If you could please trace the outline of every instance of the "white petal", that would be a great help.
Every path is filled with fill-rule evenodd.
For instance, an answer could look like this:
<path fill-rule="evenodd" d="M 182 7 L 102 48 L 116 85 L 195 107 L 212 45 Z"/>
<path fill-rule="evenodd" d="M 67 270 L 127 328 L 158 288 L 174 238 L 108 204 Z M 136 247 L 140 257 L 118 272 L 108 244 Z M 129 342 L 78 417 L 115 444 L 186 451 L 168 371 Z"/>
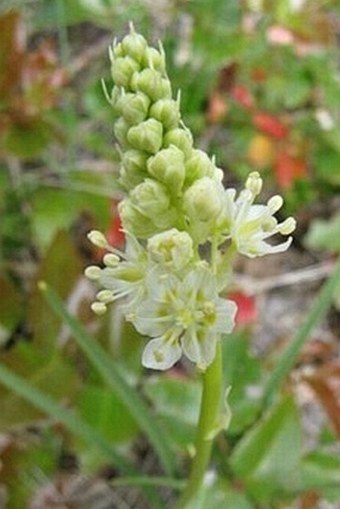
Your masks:
<path fill-rule="evenodd" d="M 150 299 L 147 299 L 144 303 L 137 308 L 135 317 L 132 321 L 137 331 L 144 335 L 153 336 L 162 336 L 168 329 L 172 327 L 174 320 L 172 316 L 170 315 L 161 316 L 160 311 L 160 305 L 156 303 Z"/>
<path fill-rule="evenodd" d="M 234 329 L 235 323 L 235 319 L 237 310 L 237 306 L 235 302 L 231 300 L 219 299 L 216 307 L 217 313 L 217 321 L 214 327 L 214 332 L 225 333 L 230 333 Z"/>
<path fill-rule="evenodd" d="M 181 339 L 181 342 L 184 354 L 193 362 L 202 368 L 206 368 L 213 360 L 215 356 L 216 348 L 217 335 L 208 331 L 207 329 L 201 331 L 197 334 L 196 329 L 192 327 L 187 330 Z"/>
<path fill-rule="evenodd" d="M 162 370 L 168 369 L 174 365 L 180 358 L 182 354 L 182 351 L 178 343 L 178 341 L 174 342 L 165 341 L 163 338 L 157 338 L 148 342 L 143 352 L 142 359 L 142 364 L 147 368 Z"/>

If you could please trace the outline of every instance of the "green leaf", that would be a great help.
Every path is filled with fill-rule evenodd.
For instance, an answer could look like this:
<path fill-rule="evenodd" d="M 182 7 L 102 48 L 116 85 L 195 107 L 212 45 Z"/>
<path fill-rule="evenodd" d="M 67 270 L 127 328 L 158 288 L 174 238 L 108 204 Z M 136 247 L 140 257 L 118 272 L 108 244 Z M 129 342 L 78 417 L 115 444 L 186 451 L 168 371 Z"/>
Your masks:
<path fill-rule="evenodd" d="M 231 488 L 224 480 L 218 479 L 211 483 L 206 483 L 202 484 L 195 497 L 190 502 L 185 509 L 206 509 L 210 508 L 217 509 L 224 509 L 228 508 L 233 509 L 252 509 L 254 507 L 244 494 L 236 491 Z"/>
<path fill-rule="evenodd" d="M 22 306 L 21 297 L 14 286 L 9 279 L 0 276 L 0 294 L 2 297 L 0 300 L 0 347 L 7 341 L 18 324 L 22 314 Z"/>
<path fill-rule="evenodd" d="M 302 466 L 302 490 L 314 490 L 323 497 L 329 500 L 340 502 L 340 456 L 334 454 L 319 452 L 314 452 L 309 454 L 303 459 Z"/>
<path fill-rule="evenodd" d="M 230 461 L 235 474 L 246 484 L 248 492 L 260 502 L 266 502 L 276 495 L 286 494 L 296 490 L 300 486 L 299 471 L 299 465 L 302 452 L 302 435 L 297 410 L 292 397 L 287 397 L 276 406 L 271 413 L 267 415 L 252 428 L 241 440 L 233 451 Z"/>
<path fill-rule="evenodd" d="M 164 376 L 154 376 L 147 380 L 143 387 L 146 395 L 151 400 L 162 420 L 163 425 L 174 444 L 182 450 L 194 443 L 196 430 L 199 414 L 199 409 L 202 389 L 200 383 L 196 380 L 171 378 Z"/>
<path fill-rule="evenodd" d="M 66 311 L 61 300 L 53 290 L 43 283 L 41 289 L 48 303 L 56 314 L 69 326 L 77 343 L 87 356 L 103 379 L 115 392 L 120 401 L 124 404 L 140 427 L 147 436 L 154 447 L 167 474 L 172 475 L 175 471 L 176 467 L 175 460 L 166 436 L 159 426 L 155 417 L 133 387 L 127 383 L 119 367 L 102 348 L 98 343 L 94 342 L 92 338 L 78 321 Z"/>
<path fill-rule="evenodd" d="M 118 443 L 130 440 L 135 437 L 138 431 L 138 427 L 130 414 L 114 393 L 104 388 L 96 386 L 86 386 L 79 394 L 76 401 L 80 416 L 104 437 L 112 443 Z"/>
<path fill-rule="evenodd" d="M 316 219 L 312 222 L 308 232 L 304 239 L 306 246 L 312 249 L 316 249 L 320 250 L 324 249 L 333 253 L 340 252 L 340 213 L 339 213 L 329 220 Z"/>
<path fill-rule="evenodd" d="M 242 332 L 225 336 L 222 341 L 223 355 L 224 383 L 225 387 L 231 387 L 228 399 L 229 404 L 232 410 L 232 417 L 228 433 L 233 434 L 237 434 L 253 423 L 259 412 L 262 404 L 261 383 L 261 372 L 259 360 L 251 356 L 249 349 L 249 342 L 246 333 Z"/>
<path fill-rule="evenodd" d="M 26 159 L 31 159 L 38 156 L 46 147 L 46 145 L 52 140 L 52 130 L 50 125 L 41 119 L 37 119 L 37 120 L 26 125 L 12 124 L 6 134 L 3 142 L 6 150 L 19 157 Z"/>

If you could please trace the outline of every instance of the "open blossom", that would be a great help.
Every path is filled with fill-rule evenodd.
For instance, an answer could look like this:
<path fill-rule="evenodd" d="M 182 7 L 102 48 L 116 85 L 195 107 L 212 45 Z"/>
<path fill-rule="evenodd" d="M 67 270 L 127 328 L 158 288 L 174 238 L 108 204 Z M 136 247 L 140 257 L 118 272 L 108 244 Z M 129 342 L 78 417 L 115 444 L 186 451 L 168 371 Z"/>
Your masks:
<path fill-rule="evenodd" d="M 146 346 L 143 355 L 142 362 L 145 367 L 162 370 L 168 369 L 181 358 L 182 353 L 204 370 L 213 360 L 215 355 L 216 345 L 221 333 L 230 333 L 234 326 L 235 316 L 237 307 L 234 302 L 218 297 L 216 279 L 206 265 L 201 263 L 190 271 L 182 280 L 172 274 L 159 274 L 157 278 L 154 274 L 147 278 L 148 297 L 138 308 L 136 314 L 131 320 L 139 332 L 152 338 Z"/>
<path fill-rule="evenodd" d="M 109 251 L 102 259 L 106 267 L 102 269 L 96 266 L 91 266 L 86 269 L 85 274 L 89 279 L 97 280 L 102 289 L 96 295 L 97 300 L 91 306 L 94 312 L 101 314 L 105 313 L 107 304 L 115 301 L 119 299 L 123 299 L 125 312 L 133 310 L 143 298 L 145 293 L 145 286 L 144 282 L 145 276 L 148 270 L 147 255 L 145 250 L 132 235 L 126 234 L 126 248 L 124 254 L 107 243 L 105 238 L 100 232 L 92 231 L 88 236 L 92 243 Z"/>
<path fill-rule="evenodd" d="M 238 252 L 249 257 L 263 256 L 264 255 L 286 251 L 292 242 L 292 237 L 289 237 L 286 241 L 276 245 L 269 244 L 266 240 L 276 234 L 288 235 L 294 231 L 296 225 L 295 218 L 289 217 L 280 224 L 273 215 L 283 206 L 283 200 L 281 196 L 277 195 L 270 198 L 266 205 L 254 205 L 254 200 L 261 190 L 262 184 L 262 180 L 257 172 L 253 172 L 249 176 L 246 183 L 246 188 L 236 197 L 236 189 L 227 189 L 226 192 L 225 212 L 228 224 L 228 233 L 227 238 L 231 239 L 235 246 Z"/>

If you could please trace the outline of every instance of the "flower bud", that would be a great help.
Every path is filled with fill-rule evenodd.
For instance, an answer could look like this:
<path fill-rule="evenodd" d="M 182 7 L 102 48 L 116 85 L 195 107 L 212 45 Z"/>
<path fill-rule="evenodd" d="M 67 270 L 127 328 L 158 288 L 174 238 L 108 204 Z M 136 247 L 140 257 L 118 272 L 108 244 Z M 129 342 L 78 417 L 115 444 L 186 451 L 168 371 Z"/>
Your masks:
<path fill-rule="evenodd" d="M 119 204 L 118 208 L 121 219 L 125 229 L 134 235 L 140 238 L 147 238 L 158 232 L 159 230 L 154 224 L 151 219 L 145 216 L 132 202 L 130 198 L 126 198 Z"/>
<path fill-rule="evenodd" d="M 152 47 L 147 47 L 143 55 L 142 64 L 144 67 L 148 67 L 152 69 L 156 70 L 164 74 L 166 68 L 164 54 L 161 53 L 156 49 Z"/>
<path fill-rule="evenodd" d="M 120 109 L 121 113 L 124 118 L 128 123 L 133 125 L 138 124 L 145 120 L 147 116 L 150 103 L 150 99 L 144 94 L 140 92 L 136 93 L 129 93 L 122 96 L 121 97 L 118 103 L 118 108 Z"/>
<path fill-rule="evenodd" d="M 186 266 L 191 260 L 193 256 L 193 243 L 192 239 L 188 233 L 173 228 L 169 230 L 155 235 L 148 240 L 147 248 L 151 259 L 156 262 L 166 266 L 170 268 L 173 267 L 177 270 L 180 270 Z"/>
<path fill-rule="evenodd" d="M 192 150 L 192 154 L 190 158 L 186 161 L 185 165 L 186 173 L 186 182 L 190 184 L 196 180 L 201 178 L 205 176 L 213 177 L 216 170 L 215 166 L 206 153 L 200 150 L 194 149 L 196 150 Z"/>
<path fill-rule="evenodd" d="M 131 201 L 142 213 L 144 215 L 151 219 L 152 219 L 156 216 L 160 216 L 167 212 L 170 203 L 170 199 L 166 189 L 161 183 L 151 179 L 146 179 L 145 181 L 137 186 L 131 191 L 130 196 Z"/>
<path fill-rule="evenodd" d="M 180 119 L 180 114 L 178 104 L 177 102 L 171 99 L 161 99 L 152 105 L 149 114 L 152 117 L 161 122 L 166 130 L 172 129 L 177 127 L 179 123 Z"/>
<path fill-rule="evenodd" d="M 184 157 L 183 153 L 175 146 L 168 147 L 170 148 L 160 150 L 156 155 L 148 160 L 147 167 L 148 171 L 151 175 L 165 184 L 166 184 L 171 192 L 176 195 L 180 192 L 183 186 L 185 174 Z"/>
<path fill-rule="evenodd" d="M 147 68 L 139 72 L 135 72 L 131 79 L 131 89 L 136 92 L 140 91 L 147 95 L 152 101 L 156 101 L 163 98 L 171 98 L 171 87 L 170 83 L 168 79 L 162 77 L 161 73 L 153 69 Z"/>
<path fill-rule="evenodd" d="M 120 181 L 123 186 L 128 190 L 132 189 L 137 185 L 145 180 L 148 176 L 147 172 L 146 167 L 147 160 L 149 156 L 145 153 L 140 151 L 131 149 L 125 152 L 122 158 L 122 165 L 120 171 Z"/>
<path fill-rule="evenodd" d="M 190 157 L 192 150 L 193 139 L 190 131 L 186 129 L 179 128 L 175 128 L 167 132 L 164 137 L 163 144 L 165 147 L 169 147 L 170 145 L 174 145 L 180 149 L 184 153 L 185 157 Z"/>
<path fill-rule="evenodd" d="M 112 61 L 111 68 L 111 74 L 113 80 L 117 86 L 121 86 L 127 89 L 131 88 L 130 87 L 130 82 L 134 73 L 139 70 L 139 64 L 129 56 L 124 57 L 120 57 L 116 58 Z"/>
<path fill-rule="evenodd" d="M 149 119 L 136 126 L 130 128 L 127 134 L 127 139 L 133 148 L 139 150 L 144 150 L 153 154 L 157 152 L 161 148 L 163 139 L 162 137 L 163 133 L 163 128 L 161 123 L 154 119 Z"/>
<path fill-rule="evenodd" d="M 145 52 L 147 48 L 147 42 L 143 36 L 139 34 L 132 30 L 131 33 L 125 36 L 121 42 L 121 48 L 125 55 L 127 55 L 135 60 L 140 63 L 145 57 Z"/>
<path fill-rule="evenodd" d="M 127 147 L 128 143 L 128 141 L 127 137 L 130 126 L 124 119 L 125 118 L 118 118 L 114 125 L 114 134 L 117 141 L 121 147 Z"/>
<path fill-rule="evenodd" d="M 207 222 L 215 219 L 222 211 L 223 207 L 222 194 L 223 190 L 217 182 L 207 177 L 203 177 L 193 183 L 191 187 L 185 192 L 184 199 L 184 206 L 189 218 L 193 222 L 196 220 Z"/>

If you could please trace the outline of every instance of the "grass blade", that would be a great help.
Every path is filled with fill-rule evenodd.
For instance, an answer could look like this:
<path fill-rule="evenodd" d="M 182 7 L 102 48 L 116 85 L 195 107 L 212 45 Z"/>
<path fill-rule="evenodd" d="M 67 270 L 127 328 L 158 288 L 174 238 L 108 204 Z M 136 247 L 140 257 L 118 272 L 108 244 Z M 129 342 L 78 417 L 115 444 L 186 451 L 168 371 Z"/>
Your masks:
<path fill-rule="evenodd" d="M 297 331 L 291 343 L 283 353 L 266 384 L 264 394 L 264 403 L 265 407 L 271 404 L 276 393 L 282 383 L 293 367 L 296 361 L 300 351 L 303 346 L 307 341 L 313 329 L 322 319 L 330 308 L 336 287 L 340 284 L 340 260 L 336 265 L 333 273 L 325 283 L 316 297 L 308 314 L 302 325 Z"/>
<path fill-rule="evenodd" d="M 81 438 L 90 445 L 94 445 L 120 469 L 127 473 L 131 473 L 136 470 L 123 456 L 116 452 L 106 440 L 94 430 L 74 412 L 68 410 L 48 396 L 28 383 L 26 379 L 14 373 L 2 364 L 0 364 L 0 382 L 8 388 L 40 410 L 60 422 L 70 431 Z"/>
<path fill-rule="evenodd" d="M 98 343 L 94 341 L 81 324 L 67 312 L 60 297 L 49 287 L 42 281 L 39 286 L 52 310 L 69 326 L 76 341 L 103 379 L 115 392 L 134 418 L 142 431 L 146 434 L 158 455 L 164 469 L 167 475 L 172 476 L 176 473 L 176 466 L 174 457 L 165 435 L 158 426 L 154 416 L 148 407 L 131 386 L 127 384 L 116 363 L 111 360 L 109 356 Z"/>

